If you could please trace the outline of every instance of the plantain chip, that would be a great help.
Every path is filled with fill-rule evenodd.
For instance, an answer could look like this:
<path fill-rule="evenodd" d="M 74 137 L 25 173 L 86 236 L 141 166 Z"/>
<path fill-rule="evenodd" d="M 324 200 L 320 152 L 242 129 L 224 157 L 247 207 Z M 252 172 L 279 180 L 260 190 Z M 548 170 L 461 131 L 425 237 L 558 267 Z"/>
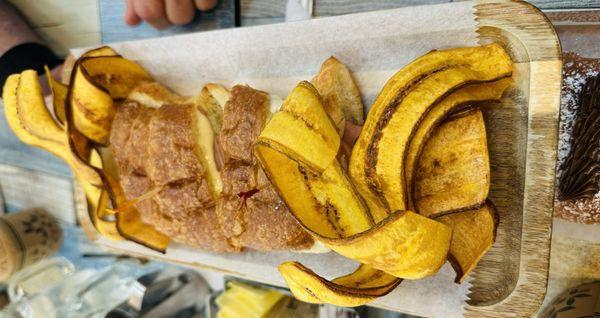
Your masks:
<path fill-rule="evenodd" d="M 338 280 L 351 285 L 363 277 L 365 271 L 383 278 L 380 283 L 386 282 L 385 286 L 369 286 L 379 293 L 390 290 L 384 287 L 397 283 L 398 278 L 393 277 L 420 278 L 434 274 L 444 264 L 450 243 L 451 231 L 449 227 L 412 212 L 396 212 L 374 226 L 371 215 L 337 160 L 333 150 L 339 147 L 339 134 L 337 145 L 323 135 L 335 132 L 334 122 L 321 120 L 328 117 L 316 92 L 309 83 L 303 82 L 298 85 L 285 100 L 280 112 L 275 113 L 261 134 L 255 146 L 255 154 L 270 179 L 300 224 L 317 239 L 340 254 L 363 263 L 366 267 Z M 317 302 L 327 301 L 345 305 L 365 303 L 372 297 L 361 288 L 354 287 L 354 297 L 344 298 L 335 283 L 328 282 L 314 273 L 305 270 L 297 264 L 290 263 L 282 265 L 284 278 L 291 283 L 292 291 L 296 290 L 301 298 Z M 301 122 L 294 134 L 285 134 L 294 121 Z M 321 149 L 320 153 L 312 153 L 311 148 Z M 266 131 L 267 138 L 262 134 Z"/>
<path fill-rule="evenodd" d="M 389 79 L 372 106 L 362 131 L 352 152 L 349 167 L 350 176 L 376 220 L 383 219 L 390 211 L 406 209 L 408 189 L 405 185 L 404 159 L 410 138 L 422 118 L 430 108 L 438 103 L 450 93 L 464 85 L 479 82 L 491 81 L 510 76 L 512 69 L 512 62 L 502 47 L 496 44 L 492 44 L 484 46 L 433 51 L 417 59 L 406 66 Z"/>
<path fill-rule="evenodd" d="M 62 126 L 66 120 L 65 110 L 68 91 L 68 86 L 61 83 L 57 81 L 53 78 L 49 68 L 45 65 L 45 71 L 48 84 L 50 89 L 52 93 L 52 101 L 54 113 L 55 117 Z"/>
<path fill-rule="evenodd" d="M 285 280 L 293 295 L 299 300 L 310 303 L 325 303 L 334 304 L 338 306 L 351 307 L 363 305 L 372 301 L 376 298 L 388 294 L 402 281 L 393 276 L 371 268 L 365 265 L 361 265 L 356 271 L 349 275 L 343 276 L 331 281 L 326 280 L 308 268 L 297 262 L 283 262 L 278 268 Z"/>
<path fill-rule="evenodd" d="M 5 105 L 7 120 L 13 130 L 21 140 L 29 144 L 45 149 L 59 157 L 64 159 L 67 153 L 64 144 L 64 130 L 56 123 L 47 109 L 43 97 L 42 90 L 35 71 L 31 70 L 26 70 L 19 74 L 11 75 L 6 82 L 3 91 L 3 98 Z"/>
<path fill-rule="evenodd" d="M 481 110 L 473 110 L 451 118 L 440 126 L 431 136 L 424 147 L 416 170 L 414 200 L 417 211 L 424 216 L 433 217 L 456 211 L 474 208 L 482 205 L 487 197 L 490 185 L 490 171 L 485 126 Z"/>
<path fill-rule="evenodd" d="M 335 128 L 334 124 L 323 108 L 321 99 L 315 88 L 309 82 L 301 82 L 286 99 L 279 112 L 274 115 L 262 131 L 259 140 L 272 148 L 283 149 L 293 157 L 303 161 L 302 164 L 317 171 L 323 171 L 335 161 L 340 145 L 340 137 Z M 309 147 L 299 147 L 306 144 L 312 145 Z"/>
<path fill-rule="evenodd" d="M 96 48 L 88 51 L 82 54 L 82 57 L 90 57 L 109 56 L 116 56 L 120 55 L 118 53 L 108 46 L 101 46 L 103 47 Z"/>
<path fill-rule="evenodd" d="M 132 89 L 141 83 L 146 82 L 153 81 L 151 75 L 138 64 L 132 61 L 119 56 L 96 56 L 92 57 L 84 57 L 79 60 L 79 64 L 84 74 L 89 81 L 102 88 L 108 91 L 111 96 L 115 99 L 122 99 L 126 98 Z"/>
<path fill-rule="evenodd" d="M 111 122 L 116 110 L 116 106 L 112 99 L 124 99 L 136 85 L 148 81 L 152 81 L 152 77 L 139 65 L 120 56 L 93 56 L 80 58 L 75 64 L 70 83 L 69 102 L 71 106 L 74 125 L 76 129 L 89 139 L 101 145 L 107 145 Z"/>
<path fill-rule="evenodd" d="M 473 107 L 475 103 L 479 103 L 489 101 L 499 101 L 504 91 L 512 82 L 512 78 L 506 78 L 501 80 L 489 83 L 469 85 L 455 91 L 430 110 L 422 120 L 419 126 L 416 130 L 409 144 L 405 164 L 406 184 L 409 190 L 408 201 L 409 199 L 409 209 L 415 210 L 413 197 L 414 195 L 414 183 L 417 160 L 430 135 L 443 119 L 451 112 L 457 109 L 469 107 Z M 422 212 L 416 209 L 420 213 L 426 216 L 431 216 L 426 212 Z M 448 191 L 452 192 L 456 190 L 449 187 Z M 441 149 L 431 147 L 427 149 Z M 489 189 L 489 185 L 483 187 Z M 452 136 L 459 138 L 461 136 Z"/>
<path fill-rule="evenodd" d="M 106 220 L 105 216 L 105 212 L 108 207 L 109 201 L 109 193 L 102 187 L 93 186 L 83 178 L 79 177 L 77 179 L 79 183 L 83 188 L 87 198 L 89 215 L 92 223 L 99 233 L 110 239 L 117 240 L 122 240 L 123 238 L 119 233 L 117 229 L 116 224 L 113 220 Z M 89 165 L 96 168 L 101 169 L 103 168 L 101 158 L 97 150 L 93 149 L 90 153 Z"/>
<path fill-rule="evenodd" d="M 91 81 L 80 66 L 79 60 L 75 65 L 72 77 L 70 83 L 69 102 L 71 115 L 73 120 L 74 128 L 90 140 L 102 145 L 107 145 L 111 122 L 116 110 L 112 98 L 108 92 Z"/>
<path fill-rule="evenodd" d="M 119 234 L 125 238 L 159 252 L 165 253 L 170 241 L 170 238 L 157 230 L 154 226 L 142 222 L 140 212 L 134 205 L 130 205 L 118 180 L 118 173 L 112 155 L 108 149 L 104 149 L 100 153 L 103 167 L 99 172 L 102 176 L 103 181 L 114 210 L 120 211 L 115 214 L 116 220 L 116 228 Z"/>
<path fill-rule="evenodd" d="M 313 78 L 312 83 L 322 96 L 325 109 L 335 124 L 338 131 L 341 135 L 345 129 L 345 120 L 361 126 L 364 122 L 364 109 L 360 93 L 349 69 L 337 59 L 332 56 L 322 64 L 318 74 Z"/>
<path fill-rule="evenodd" d="M 404 168 L 406 154 L 412 135 L 427 112 L 438 103 L 439 99 L 444 97 L 456 87 L 469 83 L 489 81 L 508 76 L 511 71 L 510 67 L 489 69 L 489 71 L 476 72 L 471 68 L 457 66 L 440 71 L 423 80 L 403 98 L 389 119 L 384 118 L 379 121 L 380 134 L 371 140 L 368 152 L 372 154 L 366 158 L 366 166 L 371 188 L 381 194 L 390 210 L 403 210 L 407 208 L 407 188 L 404 184 L 406 180 Z M 391 152 L 395 156 L 389 156 Z M 380 152 L 379 149 L 386 149 Z"/>
<path fill-rule="evenodd" d="M 28 69 L 20 74 L 13 74 L 8 78 L 3 90 L 3 97 L 5 112 L 9 125 L 19 139 L 28 144 L 39 147 L 59 157 L 71 167 L 78 181 L 84 189 L 89 206 L 90 216 L 95 226 L 101 234 L 113 239 L 121 238 L 116 232 L 115 224 L 99 220 L 95 212 L 102 207 L 101 186 L 101 181 L 95 171 L 79 161 L 77 157 L 70 149 L 66 130 L 61 127 L 54 120 L 46 107 L 43 99 L 41 87 L 38 81 L 37 72 Z M 60 99 L 58 103 L 65 103 Z"/>
<path fill-rule="evenodd" d="M 272 148 L 269 143 L 265 143 L 259 138 L 255 150 L 256 157 L 263 165 L 263 169 L 280 194 L 292 213 L 304 228 L 314 235 L 332 238 L 339 238 L 365 231 L 373 226 L 372 220 L 360 198 L 354 189 L 337 162 L 333 163 L 331 167 L 321 174 L 312 171 L 284 153 Z M 282 113 L 276 113 L 274 117 L 278 116 Z"/>
<path fill-rule="evenodd" d="M 385 272 L 394 276 L 409 279 L 418 279 L 434 275 L 445 262 L 450 245 L 453 230 L 443 224 L 410 211 L 399 211 L 393 213 L 370 229 L 351 236 L 337 239 L 322 237 L 321 241 L 333 250 L 342 255 Z"/>
<path fill-rule="evenodd" d="M 495 240 L 495 236 L 498 223 L 498 215 L 493 205 L 489 202 L 482 207 L 478 209 L 450 214 L 438 217 L 436 220 L 450 226 L 453 230 L 453 235 L 450 249 L 449 260 L 457 274 L 456 279 L 456 283 L 462 283 L 470 272 L 474 269 L 480 259 L 491 247 Z"/>

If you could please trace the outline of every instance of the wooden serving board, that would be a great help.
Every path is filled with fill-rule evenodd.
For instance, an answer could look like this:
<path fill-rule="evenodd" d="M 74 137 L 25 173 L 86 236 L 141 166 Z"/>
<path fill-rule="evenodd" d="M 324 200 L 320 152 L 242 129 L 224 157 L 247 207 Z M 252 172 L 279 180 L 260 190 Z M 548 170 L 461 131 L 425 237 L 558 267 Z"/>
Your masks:
<path fill-rule="evenodd" d="M 463 314 L 468 317 L 530 317 L 536 312 L 544 299 L 548 276 L 556 155 L 557 134 L 562 66 L 559 42 L 552 26 L 543 14 L 533 6 L 524 2 L 494 0 L 452 4 L 445 5 L 442 9 L 451 9 L 453 5 L 470 7 L 477 33 L 475 41 L 484 44 L 491 42 L 501 43 L 510 53 L 516 64 L 515 82 L 498 107 L 483 107 L 487 125 L 492 173 L 491 199 L 498 208 L 500 219 L 497 241 L 490 252 L 484 257 L 472 275 L 470 299 Z M 360 43 L 348 42 L 344 31 L 352 33 L 352 20 L 371 20 L 375 23 L 383 17 L 400 19 L 411 13 L 406 9 L 394 10 L 292 23 L 235 30 L 219 31 L 197 36 L 204 40 L 223 41 L 223 59 L 230 58 L 235 61 L 215 61 L 209 67 L 223 67 L 231 72 L 235 62 L 251 66 L 258 61 L 227 49 L 236 46 L 230 41 L 242 41 L 254 37 L 259 40 L 264 32 L 279 32 L 286 35 L 276 39 L 284 47 L 289 37 L 310 35 L 326 27 L 341 32 L 338 37 L 326 34 L 318 34 L 321 42 L 287 47 L 289 52 L 298 52 L 300 61 L 302 50 L 319 50 L 340 56 L 365 50 L 369 40 Z M 290 253 L 266 253 L 248 252 L 244 256 L 214 255 L 173 243 L 164 255 L 125 241 L 117 242 L 101 237 L 91 224 L 84 196 L 80 189 L 76 189 L 78 217 L 88 236 L 102 246 L 123 253 L 148 257 L 195 267 L 212 269 L 236 276 L 276 285 L 284 285 L 276 270 L 276 264 L 290 257 Z M 395 292 L 373 303 L 376 307 L 430 317 L 427 307 L 447 305 L 442 301 L 435 303 L 428 302 L 428 294 L 417 295 L 417 305 L 407 303 L 405 294 Z M 327 278 L 341 270 L 348 272 L 355 266 L 332 253 L 319 255 L 297 256 L 309 266 L 316 265 Z M 451 283 L 453 277 L 447 266 L 432 280 L 402 282 L 401 287 L 434 284 L 435 288 L 425 289 L 415 287 L 415 291 L 459 292 L 464 291 Z M 301 78 L 311 78 L 299 70 L 301 74 L 279 74 L 250 83 L 267 90 L 273 83 L 284 86 Z M 393 37 L 384 38 L 392 49 L 402 50 L 403 45 L 420 45 L 417 27 L 413 29 L 415 37 L 407 37 L 403 25 L 398 24 L 398 39 Z M 359 85 L 369 93 L 373 88 L 364 80 L 382 73 L 375 72 L 357 72 Z M 160 81 L 178 70 L 176 64 L 174 68 L 150 69 Z M 453 16 L 446 16 L 447 21 L 439 23 L 438 33 L 451 31 Z M 280 61 L 294 73 L 294 58 Z M 203 70 L 188 64 L 187 68 L 197 76 L 202 76 Z M 378 52 L 377 58 L 384 59 L 394 50 Z M 263 52 L 268 53 L 267 49 L 248 47 L 257 55 Z M 117 51 L 124 50 L 125 57 L 129 46 L 125 43 L 117 46 Z M 174 81 L 174 88 L 185 91 L 186 85 Z M 183 43 L 185 38 L 172 38 L 174 45 Z M 446 42 L 425 44 L 441 47 L 448 47 Z M 390 59 L 390 67 L 398 68 L 394 63 L 408 63 Z M 311 72 L 315 71 L 322 60 L 315 60 Z M 336 43 L 328 43 L 322 39 L 334 38 Z M 262 56 L 263 59 L 275 59 L 280 57 Z M 373 98 L 372 94 L 366 94 L 367 102 Z M 349 64 L 353 70 L 360 64 Z M 430 7 L 437 11 L 442 7 Z"/>

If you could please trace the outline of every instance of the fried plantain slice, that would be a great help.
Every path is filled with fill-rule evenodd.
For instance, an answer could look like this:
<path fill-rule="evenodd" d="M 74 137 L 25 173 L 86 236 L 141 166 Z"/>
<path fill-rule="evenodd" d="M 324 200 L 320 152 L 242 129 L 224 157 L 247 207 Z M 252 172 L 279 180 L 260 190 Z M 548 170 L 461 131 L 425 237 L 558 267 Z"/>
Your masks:
<path fill-rule="evenodd" d="M 417 161 L 426 142 L 430 135 L 439 124 L 452 112 L 457 109 L 472 107 L 477 103 L 492 101 L 499 101 L 504 91 L 512 82 L 512 78 L 506 78 L 501 80 L 489 83 L 469 85 L 455 91 L 428 112 L 415 132 L 410 142 L 407 153 L 405 166 L 406 184 L 409 190 L 408 198 L 409 202 L 408 208 L 415 211 L 413 196 L 414 198 L 414 186 L 415 172 Z M 417 209 L 415 210 L 426 216 L 431 216 L 426 212 L 422 212 Z M 447 190 L 451 193 L 456 189 L 448 188 Z M 481 189 L 489 188 L 489 182 L 487 186 L 484 185 Z M 428 149 L 438 149 L 431 147 Z M 453 136 L 459 138 L 461 136 Z"/>
<path fill-rule="evenodd" d="M 260 136 L 255 148 L 256 157 L 263 165 L 263 169 L 286 203 L 292 213 L 303 227 L 314 235 L 331 238 L 338 238 L 347 236 L 367 230 L 373 226 L 372 220 L 360 198 L 343 172 L 338 163 L 334 162 L 330 168 L 320 174 L 311 170 L 286 154 L 272 148 L 267 144 L 261 143 Z M 279 112 L 273 116 L 279 116 Z"/>
<path fill-rule="evenodd" d="M 170 238 L 157 230 L 154 226 L 142 222 L 140 213 L 134 204 L 129 204 L 122 188 L 118 180 L 118 174 L 112 155 L 108 149 L 104 149 L 104 151 L 100 152 L 102 163 L 102 169 L 98 171 L 102 176 L 104 187 L 107 191 L 114 210 L 119 212 L 115 214 L 116 220 L 116 228 L 119 234 L 125 238 L 159 252 L 165 253 L 170 241 Z"/>
<path fill-rule="evenodd" d="M 141 83 L 145 82 L 154 81 L 149 73 L 138 64 L 132 61 L 119 56 L 95 56 L 93 57 L 84 57 L 79 60 L 79 64 L 83 71 L 84 76 L 91 82 L 100 87 L 108 91 L 112 98 L 117 99 L 122 99 L 126 98 L 132 89 Z"/>
<path fill-rule="evenodd" d="M 110 47 L 108 46 L 101 46 L 103 47 L 96 48 L 88 51 L 82 54 L 82 57 L 90 57 L 109 56 L 118 56 L 119 54 Z"/>
<path fill-rule="evenodd" d="M 32 70 L 27 70 L 19 74 L 12 75 L 8 78 L 3 90 L 3 97 L 5 108 L 5 114 L 10 127 L 21 140 L 26 143 L 46 150 L 65 161 L 75 172 L 92 184 L 96 185 L 100 185 L 100 180 L 95 178 L 95 174 L 88 174 L 89 170 L 79 164 L 72 155 L 68 147 L 68 140 L 65 131 L 53 118 L 48 110 L 44 101 L 40 84 L 37 77 L 37 73 Z"/>
<path fill-rule="evenodd" d="M 339 280 L 349 284 L 357 283 L 365 274 L 361 272 L 369 268 L 374 275 L 384 275 L 412 278 L 420 278 L 434 274 L 444 262 L 450 245 L 451 231 L 447 226 L 411 212 L 397 212 L 375 226 L 368 210 L 341 167 L 332 150 L 340 146 L 322 135 L 335 129 L 333 122 L 320 120 L 319 116 L 328 118 L 316 91 L 311 90 L 308 83 L 300 83 L 285 100 L 281 111 L 274 115 L 263 131 L 268 131 L 268 139 L 261 134 L 255 148 L 255 154 L 270 179 L 300 224 L 318 240 L 342 255 L 356 260 L 368 266 Z M 284 265 L 282 274 L 304 298 L 314 301 L 337 301 L 346 305 L 363 303 L 369 299 L 361 288 L 354 290 L 354 298 L 342 298 L 334 283 L 326 282 L 315 274 L 297 266 Z M 284 133 L 296 118 L 303 118 L 303 126 L 290 136 Z M 294 273 L 306 278 L 307 289 L 299 290 L 303 283 L 301 278 L 291 277 Z M 395 283 L 398 278 L 385 278 L 379 282 Z M 325 149 L 319 153 L 311 153 L 310 148 Z M 389 291 L 383 285 L 376 292 Z M 328 165 L 323 170 L 318 167 Z"/>
<path fill-rule="evenodd" d="M 407 208 L 408 193 L 407 192 L 405 170 L 405 159 L 411 137 L 426 113 L 437 104 L 438 99 L 443 98 L 456 87 L 473 82 L 483 82 L 500 78 L 510 75 L 510 66 L 504 69 L 496 68 L 489 72 L 475 72 L 470 68 L 460 66 L 440 71 L 423 80 L 411 92 L 407 94 L 388 120 L 380 120 L 380 134 L 372 139 L 367 152 L 372 154 L 366 158 L 366 170 L 371 181 L 369 184 L 371 188 L 380 193 L 391 210 L 403 210 Z"/>
<path fill-rule="evenodd" d="M 450 245 L 453 230 L 443 224 L 410 211 L 399 211 L 391 214 L 385 219 L 366 231 L 355 234 L 351 236 L 337 239 L 321 238 L 322 242 L 333 250 L 342 255 L 397 277 L 409 279 L 418 279 L 434 275 L 445 262 Z"/>
<path fill-rule="evenodd" d="M 474 269 L 479 261 L 483 256 L 492 246 L 495 240 L 496 231 L 498 224 L 498 215 L 493 205 L 488 201 L 484 206 L 478 209 L 450 214 L 438 217 L 436 220 L 450 226 L 453 230 L 453 235 L 450 249 L 449 260 L 457 274 L 456 279 L 456 283 L 462 283 L 470 272 Z"/>
<path fill-rule="evenodd" d="M 54 112 L 55 117 L 59 124 L 63 125 L 66 120 L 65 113 L 67 96 L 68 92 L 68 86 L 61 83 L 57 81 L 53 78 L 49 68 L 45 65 L 45 72 L 48 84 L 50 89 L 52 93 L 52 104 Z"/>
<path fill-rule="evenodd" d="M 109 192 L 102 187 L 99 187 L 92 185 L 84 179 L 78 176 L 77 180 L 84 190 L 88 204 L 88 212 L 94 226 L 100 234 L 110 239 L 117 240 L 123 240 L 123 237 L 118 232 L 116 224 L 114 220 L 106 220 L 105 217 L 109 202 Z M 90 165 L 99 169 L 103 169 L 101 158 L 97 150 L 93 149 L 91 150 L 89 163 Z"/>
<path fill-rule="evenodd" d="M 45 105 L 36 71 L 28 70 L 19 74 L 11 75 L 4 86 L 3 97 L 5 112 L 9 125 L 19 139 L 28 144 L 39 147 L 57 156 L 67 163 L 72 169 L 78 182 L 82 185 L 88 200 L 90 215 L 93 223 L 101 234 L 112 239 L 120 239 L 120 235 L 116 233 L 115 223 L 100 220 L 95 213 L 102 207 L 101 188 L 97 187 L 102 184 L 94 170 L 81 163 L 69 147 L 67 131 L 59 126 L 54 120 Z"/>
<path fill-rule="evenodd" d="M 431 136 L 424 147 L 416 168 L 414 200 L 417 211 L 424 216 L 433 217 L 456 211 L 470 209 L 482 205 L 487 197 L 490 185 L 490 172 L 485 125 L 481 111 L 476 109 L 451 118 L 438 127 Z"/>
<path fill-rule="evenodd" d="M 79 62 L 76 62 L 71 80 L 69 96 L 70 114 L 73 119 L 74 128 L 86 137 L 96 143 L 103 145 L 107 145 L 111 121 L 116 111 L 113 100 L 108 91 L 98 86 L 94 83 L 85 75 L 85 71 L 81 68 Z"/>
<path fill-rule="evenodd" d="M 349 69 L 335 57 L 332 56 L 324 61 L 317 75 L 313 78 L 312 83 L 319 92 L 323 99 L 324 106 L 326 111 L 336 125 L 338 132 L 343 133 L 346 120 L 361 126 L 364 122 L 364 108 L 358 88 Z"/>
<path fill-rule="evenodd" d="M 512 62 L 502 47 L 496 44 L 491 44 L 485 46 L 433 51 L 417 59 L 406 66 L 389 79 L 377 98 L 367 117 L 364 127 L 352 152 L 349 168 L 351 177 L 376 220 L 382 219 L 393 210 L 405 210 L 407 202 L 407 190 L 405 186 L 404 164 L 408 143 L 414 131 L 427 111 L 453 91 L 461 86 L 478 82 L 491 81 L 510 76 L 512 69 Z"/>
<path fill-rule="evenodd" d="M 124 99 L 133 88 L 143 82 L 152 81 L 152 77 L 140 66 L 135 63 L 120 56 L 93 56 L 80 58 L 75 64 L 70 83 L 69 102 L 72 108 L 73 121 L 76 129 L 89 139 L 101 145 L 107 145 L 111 122 L 116 110 L 113 99 Z"/>
<path fill-rule="evenodd" d="M 293 157 L 302 161 L 302 164 L 317 171 L 324 171 L 336 158 L 340 145 L 340 137 L 335 128 L 334 124 L 323 108 L 321 99 L 316 89 L 309 83 L 304 81 L 299 84 L 286 99 L 279 112 L 274 115 L 261 133 L 259 141 L 272 148 L 283 149 Z M 307 144 L 311 147 L 299 147 Z"/>
<path fill-rule="evenodd" d="M 285 280 L 293 295 L 298 299 L 302 301 L 316 304 L 325 303 L 334 304 L 338 306 L 351 307 L 367 304 L 377 298 L 385 295 L 392 291 L 401 281 L 400 279 L 369 267 L 365 265 L 361 265 L 356 271 L 351 274 L 336 279 L 332 281 L 328 281 L 300 263 L 296 262 L 283 262 L 278 268 Z"/>

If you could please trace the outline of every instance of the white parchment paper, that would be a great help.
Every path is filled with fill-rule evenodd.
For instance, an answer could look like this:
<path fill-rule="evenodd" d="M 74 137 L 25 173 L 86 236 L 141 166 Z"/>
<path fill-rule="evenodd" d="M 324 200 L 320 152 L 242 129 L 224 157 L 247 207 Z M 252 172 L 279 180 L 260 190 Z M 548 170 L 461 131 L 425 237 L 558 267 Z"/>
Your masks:
<path fill-rule="evenodd" d="M 434 49 L 477 45 L 477 35 L 472 1 L 439 5 L 414 7 L 264 26 L 208 32 L 132 42 L 109 44 L 123 56 L 137 61 L 150 71 L 157 80 L 181 94 L 195 95 L 206 82 L 216 82 L 230 86 L 239 83 L 246 83 L 256 88 L 284 97 L 301 80 L 310 80 L 318 70 L 322 61 L 333 55 L 349 66 L 357 80 L 368 108 L 383 85 L 392 74 L 415 58 Z M 287 260 L 298 260 L 326 278 L 333 278 L 350 272 L 356 268 L 357 264 L 333 253 L 316 255 L 291 253 L 267 253 L 249 252 L 237 255 L 216 255 L 173 244 L 164 256 L 129 242 L 114 242 L 102 239 L 99 243 L 116 248 L 219 269 L 240 276 L 264 282 L 283 286 L 284 282 L 277 270 L 277 264 Z M 430 317 L 461 317 L 470 284 L 457 285 L 453 283 L 455 273 L 447 263 L 436 276 L 417 281 L 405 281 L 390 294 L 374 302 L 374 306 Z M 73 50 L 75 57 L 83 50 Z"/>

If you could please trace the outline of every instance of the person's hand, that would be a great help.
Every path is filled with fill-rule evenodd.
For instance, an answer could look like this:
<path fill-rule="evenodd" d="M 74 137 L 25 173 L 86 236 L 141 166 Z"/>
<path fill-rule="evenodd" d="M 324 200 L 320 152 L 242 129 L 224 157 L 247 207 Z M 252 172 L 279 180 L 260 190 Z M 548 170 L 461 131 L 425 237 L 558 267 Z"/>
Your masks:
<path fill-rule="evenodd" d="M 162 29 L 172 25 L 181 25 L 186 24 L 192 21 L 194 17 L 196 9 L 204 11 L 214 8 L 218 0 L 126 0 L 126 6 L 124 19 L 127 24 L 133 26 L 137 25 L 143 21 L 147 22 L 157 29 Z"/>

